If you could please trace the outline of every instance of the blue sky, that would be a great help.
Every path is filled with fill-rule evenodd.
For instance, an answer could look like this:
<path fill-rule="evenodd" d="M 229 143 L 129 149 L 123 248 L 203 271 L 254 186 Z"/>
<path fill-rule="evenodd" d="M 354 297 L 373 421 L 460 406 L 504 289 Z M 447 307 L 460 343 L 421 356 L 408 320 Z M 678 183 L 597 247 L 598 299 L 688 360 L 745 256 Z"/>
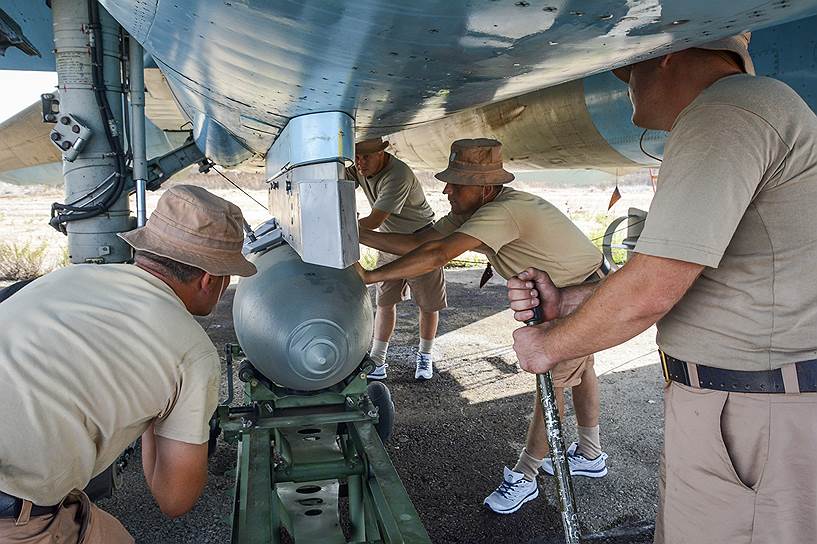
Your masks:
<path fill-rule="evenodd" d="M 40 99 L 40 95 L 55 89 L 57 82 L 56 72 L 4 71 L 0 71 L 0 111 L 0 123 Z"/>

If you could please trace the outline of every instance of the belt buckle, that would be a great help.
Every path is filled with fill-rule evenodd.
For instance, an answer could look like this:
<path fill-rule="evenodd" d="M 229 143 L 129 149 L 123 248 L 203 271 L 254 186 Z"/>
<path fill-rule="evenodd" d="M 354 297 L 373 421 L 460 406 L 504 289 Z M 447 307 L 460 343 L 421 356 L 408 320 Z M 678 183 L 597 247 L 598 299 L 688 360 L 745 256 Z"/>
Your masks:
<path fill-rule="evenodd" d="M 662 371 L 665 383 L 665 387 L 669 385 L 671 381 L 667 364 L 666 355 L 663 351 L 659 350 L 659 353 L 661 361 Z"/>

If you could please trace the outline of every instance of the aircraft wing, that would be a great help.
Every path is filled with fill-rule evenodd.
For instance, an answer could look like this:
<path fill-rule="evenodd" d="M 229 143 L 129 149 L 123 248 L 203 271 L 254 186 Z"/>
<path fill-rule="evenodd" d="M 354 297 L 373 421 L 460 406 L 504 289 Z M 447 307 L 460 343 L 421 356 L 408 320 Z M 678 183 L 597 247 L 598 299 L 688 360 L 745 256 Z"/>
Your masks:
<path fill-rule="evenodd" d="M 786 80 L 815 107 L 811 40 L 817 21 L 817 0 L 787 1 L 736 0 L 728 3 L 683 0 L 501 1 L 441 2 L 422 0 L 409 4 L 370 0 L 351 3 L 340 0 L 262 2 L 201 0 L 197 2 L 146 2 L 134 0 L 101 0 L 102 4 L 150 54 L 146 76 L 148 117 L 166 135 L 191 128 L 199 148 L 217 163 L 234 166 L 251 157 L 263 156 L 289 119 L 311 113 L 340 110 L 356 118 L 356 137 L 387 135 L 394 153 L 416 168 L 440 168 L 446 163 L 451 140 L 471 136 L 492 136 L 504 142 L 504 154 L 512 170 L 551 168 L 624 168 L 655 164 L 662 151 L 665 134 L 639 131 L 629 123 L 630 107 L 625 86 L 606 71 L 614 67 L 745 30 L 756 30 L 750 47 L 759 72 Z M 22 58 L 39 67 L 51 55 L 40 35 L 50 36 L 50 11 L 44 3 L 9 0 L 3 9 L 15 25 L 0 26 L 0 43 L 17 41 L 0 60 L 0 68 L 20 67 Z M 33 155 L 12 155 L 18 168 L 46 156 L 41 133 Z M 20 141 L 5 146 L 33 145 L 33 124 L 12 133 Z M 28 39 L 43 56 L 27 56 L 21 37 Z"/>
<path fill-rule="evenodd" d="M 102 5 L 148 50 L 167 78 L 174 95 L 199 132 L 219 136 L 200 143 L 206 154 L 225 164 L 237 163 L 253 153 L 264 154 L 290 118 L 316 112 L 343 111 L 356 118 L 357 137 L 391 134 L 439 121 L 457 114 L 591 76 L 625 64 L 747 30 L 771 27 L 817 13 L 817 0 L 786 1 L 736 0 L 725 2 L 694 0 L 491 1 L 449 2 L 423 0 L 407 3 L 373 0 L 346 1 L 340 0 L 259 2 L 211 0 L 193 2 L 145 2 L 134 0 L 101 0 Z"/>
<path fill-rule="evenodd" d="M 2 172 L 39 166 L 45 164 L 61 162 L 62 158 L 56 147 L 50 142 L 49 135 L 51 125 L 43 123 L 41 103 L 37 102 L 0 124 L 0 170 Z"/>

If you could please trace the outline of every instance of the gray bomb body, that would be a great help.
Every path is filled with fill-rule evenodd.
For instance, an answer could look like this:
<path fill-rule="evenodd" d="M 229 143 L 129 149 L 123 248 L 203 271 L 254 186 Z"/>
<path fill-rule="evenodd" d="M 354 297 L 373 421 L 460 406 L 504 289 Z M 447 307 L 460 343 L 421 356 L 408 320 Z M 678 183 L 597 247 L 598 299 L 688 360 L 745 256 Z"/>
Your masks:
<path fill-rule="evenodd" d="M 372 304 L 367 290 L 352 267 L 342 270 L 304 263 L 290 246 L 285 244 L 251 258 L 259 272 L 249 278 L 242 278 L 237 288 L 233 309 L 234 326 L 241 348 L 258 371 L 278 385 L 300 390 L 313 391 L 332 386 L 346 377 L 357 368 L 367 351 L 372 334 Z"/>

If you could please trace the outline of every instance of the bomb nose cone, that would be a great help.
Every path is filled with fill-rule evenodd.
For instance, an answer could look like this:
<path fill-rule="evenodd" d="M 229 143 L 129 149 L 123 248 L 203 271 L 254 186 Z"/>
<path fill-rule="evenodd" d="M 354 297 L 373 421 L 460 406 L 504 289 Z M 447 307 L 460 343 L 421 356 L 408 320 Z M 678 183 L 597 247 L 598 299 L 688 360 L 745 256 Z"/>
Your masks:
<path fill-rule="evenodd" d="M 304 263 L 290 246 L 282 245 L 250 259 L 257 266 L 258 274 L 239 281 L 233 308 L 235 331 L 243 350 L 258 371 L 276 384 L 294 389 L 312 391 L 332 386 L 346 377 L 357 368 L 366 353 L 372 333 L 372 306 L 368 291 L 352 268 L 341 270 Z"/>

